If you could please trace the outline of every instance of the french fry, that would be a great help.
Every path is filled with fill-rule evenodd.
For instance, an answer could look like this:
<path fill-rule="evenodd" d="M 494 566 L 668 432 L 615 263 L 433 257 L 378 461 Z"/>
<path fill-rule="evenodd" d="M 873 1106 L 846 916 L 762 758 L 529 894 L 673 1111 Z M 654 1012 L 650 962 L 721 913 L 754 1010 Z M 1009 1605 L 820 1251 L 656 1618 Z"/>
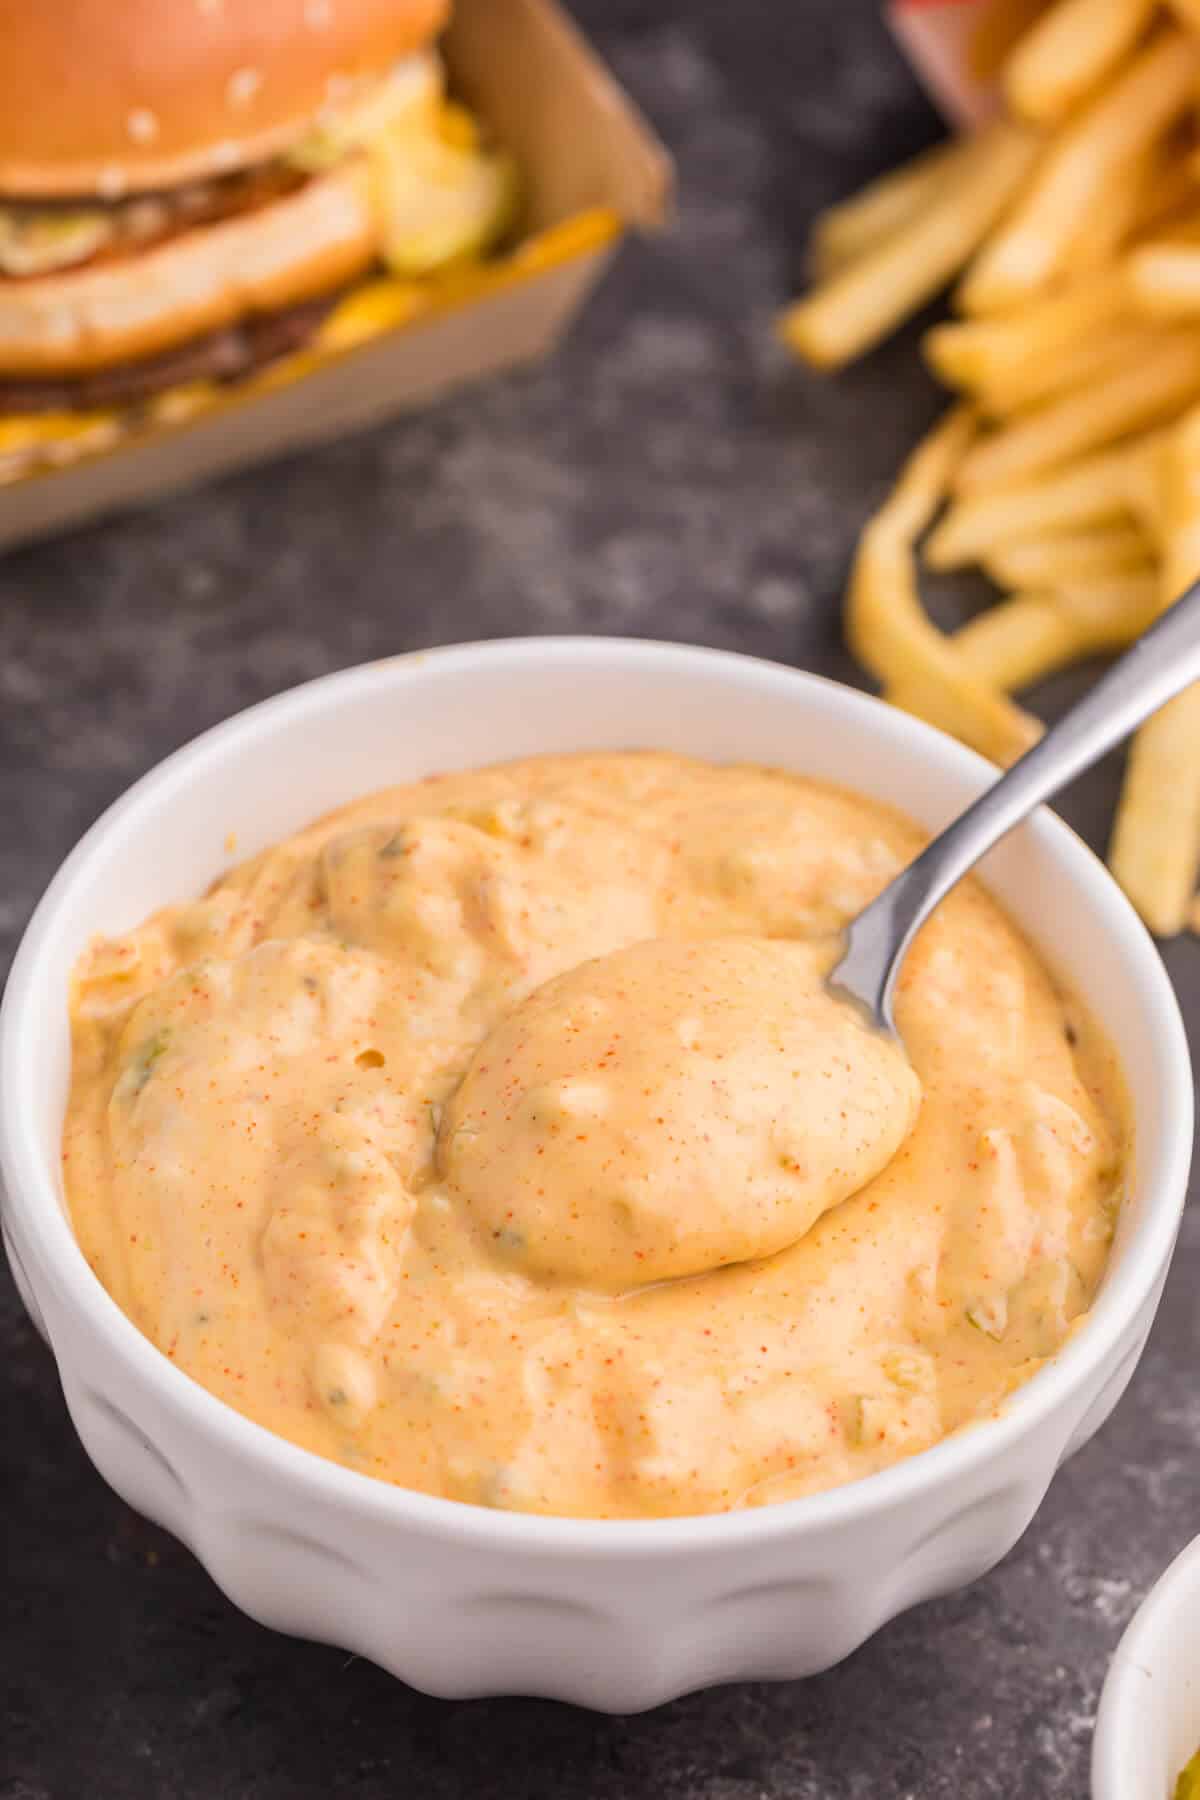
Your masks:
<path fill-rule="evenodd" d="M 1066 287 L 1060 293 L 1033 303 L 1012 319 L 955 322 L 936 326 L 925 334 L 922 347 L 930 369 L 946 383 L 971 393 L 998 390 L 1011 380 L 1020 380 L 1032 362 L 1055 364 L 1064 351 L 1075 347 L 1090 335 L 1129 321 L 1134 315 L 1124 270 L 1113 270 Z"/>
<path fill-rule="evenodd" d="M 1196 230 L 1197 174 L 1185 144 L 1176 142 L 1170 136 L 1158 146 L 1158 153 L 1146 159 L 1142 181 L 1141 207 L 1132 236 L 1135 241 L 1170 230 L 1172 237 L 1180 230 Z"/>
<path fill-rule="evenodd" d="M 964 161 L 966 142 L 941 143 L 869 184 L 865 189 L 818 215 L 809 240 L 815 269 L 822 278 L 832 275 L 914 220 L 936 197 Z"/>
<path fill-rule="evenodd" d="M 929 206 L 905 231 L 893 234 L 789 308 L 779 324 L 784 341 L 801 357 L 818 368 L 835 369 L 872 347 L 944 286 L 964 265 L 1028 177 L 1038 154 L 1037 136 L 1023 128 L 1001 122 L 966 145 L 960 165 Z"/>
<path fill-rule="evenodd" d="M 1005 98 L 1015 113 L 1036 124 L 1058 123 L 1086 95 L 1108 77 L 1144 31 L 1156 9 L 1157 0 L 1060 0 L 1024 35 L 1008 61 L 1003 83 Z"/>
<path fill-rule="evenodd" d="M 1099 580 L 1129 574 L 1144 575 L 1151 571 L 1154 550 L 1150 539 L 1132 523 L 1119 523 L 1074 533 L 1058 534 L 998 543 L 979 559 L 986 573 L 1002 590 L 1054 589 L 1094 579 Z"/>
<path fill-rule="evenodd" d="M 1164 222 L 1161 230 L 1152 233 L 1146 232 L 1139 240 L 1138 247 L 1144 247 L 1150 243 L 1161 242 L 1171 246 L 1200 244 L 1200 212 L 1194 204 L 1195 192 L 1193 187 L 1193 204 L 1175 210 L 1172 217 Z M 1124 272 L 1124 278 L 1128 292 L 1128 268 Z M 1200 182 L 1200 165 L 1198 165 L 1195 180 Z M 1136 297 L 1130 294 L 1131 303 L 1136 307 Z"/>
<path fill-rule="evenodd" d="M 1131 450 L 1127 474 L 1129 508 L 1136 522 L 1161 554 L 1164 538 L 1164 492 L 1163 463 L 1169 434 L 1161 432 L 1146 437 Z"/>
<path fill-rule="evenodd" d="M 1040 677 L 1072 661 L 1076 637 L 1070 622 L 1047 595 L 1017 595 L 987 609 L 953 634 L 951 641 L 967 671 L 1003 692 L 1010 693 L 1034 684 Z"/>
<path fill-rule="evenodd" d="M 1131 748 L 1110 847 L 1111 870 L 1151 930 L 1162 936 L 1176 935 L 1188 923 L 1200 867 L 1200 687 L 1187 688 L 1140 729 Z M 1200 407 L 1171 434 L 1160 454 L 1164 554 L 1159 605 L 1164 608 L 1200 575 Z"/>
<path fill-rule="evenodd" d="M 1132 497 L 1143 466 L 1139 460 L 1140 444 L 1102 453 L 1025 485 L 955 502 L 927 541 L 923 553 L 930 568 L 943 571 L 969 565 L 1005 542 L 1121 520 L 1134 509 Z"/>
<path fill-rule="evenodd" d="M 967 674 L 947 637 L 928 620 L 917 590 L 913 545 L 941 502 L 950 478 L 976 427 L 967 410 L 955 409 L 914 452 L 889 500 L 864 530 L 856 557 L 847 604 L 847 634 L 852 650 L 881 683 L 888 697 L 894 687 L 902 691 L 909 708 L 1002 764 L 1015 760 L 1038 736 L 1038 724 L 987 684 Z"/>
<path fill-rule="evenodd" d="M 1122 324 L 1088 334 L 1074 346 L 1064 347 L 1058 355 L 1030 358 L 1002 382 L 976 389 L 973 395 L 981 411 L 990 418 L 1007 419 L 1017 416 L 1108 374 L 1137 366 L 1143 359 L 1154 355 L 1163 339 L 1159 329 L 1141 324 Z"/>
<path fill-rule="evenodd" d="M 1071 623 L 1077 634 L 1076 656 L 1110 654 L 1127 648 L 1153 623 L 1160 609 L 1160 579 L 1157 569 L 1147 569 L 1138 573 L 1054 589 L 1052 596 L 1054 604 Z"/>
<path fill-rule="evenodd" d="M 967 671 L 1004 692 L 1018 691 L 1081 659 L 1126 648 L 1153 622 L 1158 606 L 1158 583 L 1151 573 L 1055 592 L 1018 594 L 980 613 L 950 639 Z"/>
<path fill-rule="evenodd" d="M 1200 574 L 1200 406 L 1173 431 L 1157 439 L 1156 451 L 1162 497 L 1162 536 L 1161 606 L 1164 611 Z"/>
<path fill-rule="evenodd" d="M 1074 280 L 1110 266 L 1138 229 L 1141 221 L 1149 212 L 1167 164 L 1166 144 L 1163 139 L 1115 172 L 1103 207 L 1091 209 L 1070 242 L 1065 261 Z"/>
<path fill-rule="evenodd" d="M 1002 4 L 984 5 L 978 9 L 979 17 L 970 25 L 965 57 L 966 69 L 970 79 L 981 84 L 995 84 L 1015 46 L 1037 18 L 1046 10 L 1046 0 L 1003 0 Z"/>
<path fill-rule="evenodd" d="M 1108 857 L 1112 871 L 1150 929 L 1159 937 L 1175 936 L 1188 925 L 1200 860 L 1200 787 L 1197 781 L 1197 762 L 1200 757 L 1200 692 L 1193 686 L 1177 697 L 1139 731 L 1131 750 Z"/>
<path fill-rule="evenodd" d="M 1173 27 L 1165 27 L 1057 134 L 1024 201 L 975 258 L 960 288 L 959 299 L 967 314 L 980 315 L 1008 309 L 1043 291 L 1066 267 L 1071 244 L 1092 215 L 1104 209 L 1110 185 L 1130 158 L 1137 158 L 1167 131 L 1191 101 L 1200 71 L 1200 41 Z"/>
<path fill-rule="evenodd" d="M 1144 357 L 1097 382 L 1058 397 L 1034 413 L 1002 428 L 973 447 L 957 472 L 956 491 L 965 497 L 1027 482 L 1035 476 L 1179 414 L 1200 396 L 1200 334 L 1166 334 Z"/>
<path fill-rule="evenodd" d="M 1131 298 L 1138 310 L 1148 318 L 1169 319 L 1200 318 L 1200 244 L 1177 240 L 1144 244 L 1131 251 L 1126 262 L 1126 272 Z"/>

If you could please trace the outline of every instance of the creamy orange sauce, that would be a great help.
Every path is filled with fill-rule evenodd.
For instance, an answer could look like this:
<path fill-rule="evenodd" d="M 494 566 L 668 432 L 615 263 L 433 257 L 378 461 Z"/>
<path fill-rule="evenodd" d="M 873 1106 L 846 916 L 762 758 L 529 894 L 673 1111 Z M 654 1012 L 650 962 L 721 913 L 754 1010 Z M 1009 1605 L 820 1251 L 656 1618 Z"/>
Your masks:
<path fill-rule="evenodd" d="M 167 1357 L 234 1407 L 295 1443 L 396 1484 L 491 1506 L 594 1517 L 707 1512 L 792 1497 L 864 1476 L 989 1414 L 1060 1345 L 1089 1306 L 1105 1266 L 1129 1151 L 1120 1079 L 1110 1050 L 983 889 L 966 882 L 944 903 L 906 960 L 896 1010 L 909 1061 L 824 992 L 835 933 L 921 845 L 917 830 L 874 802 L 779 772 L 634 754 L 547 758 L 428 781 L 370 796 L 228 873 L 203 899 L 167 908 L 121 939 L 95 940 L 74 974 L 74 1071 L 62 1152 L 70 1212 L 85 1255 L 119 1304 Z"/>

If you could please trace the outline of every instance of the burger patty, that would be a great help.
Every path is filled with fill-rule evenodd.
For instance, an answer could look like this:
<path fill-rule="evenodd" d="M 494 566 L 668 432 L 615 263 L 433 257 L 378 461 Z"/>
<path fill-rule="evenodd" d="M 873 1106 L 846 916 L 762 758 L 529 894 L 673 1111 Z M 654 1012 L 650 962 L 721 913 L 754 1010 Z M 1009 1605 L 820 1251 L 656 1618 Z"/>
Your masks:
<path fill-rule="evenodd" d="M 307 173 L 279 158 L 224 176 L 193 182 L 173 190 L 138 195 L 123 201 L 106 203 L 84 200 L 25 202 L 0 198 L 0 281 L 34 279 L 66 269 L 79 269 L 134 256 L 193 229 L 232 218 L 291 195 L 310 178 Z M 88 228 L 77 247 L 61 231 L 74 222 Z"/>
<path fill-rule="evenodd" d="M 27 380 L 0 378 L 0 414 L 93 410 L 135 404 L 182 384 L 198 381 L 233 382 L 309 344 L 345 289 L 271 314 L 255 316 L 160 354 L 80 375 Z"/>

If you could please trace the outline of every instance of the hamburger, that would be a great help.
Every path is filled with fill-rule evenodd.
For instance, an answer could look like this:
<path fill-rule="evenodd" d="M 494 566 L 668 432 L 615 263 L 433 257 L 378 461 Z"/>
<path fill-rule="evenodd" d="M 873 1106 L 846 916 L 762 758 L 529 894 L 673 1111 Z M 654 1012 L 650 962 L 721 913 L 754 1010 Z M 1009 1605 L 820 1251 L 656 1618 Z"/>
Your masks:
<path fill-rule="evenodd" d="M 509 230 L 515 211 L 515 176 L 508 156 L 483 142 L 472 118 L 448 99 L 435 39 L 446 23 L 449 0 L 171 0 L 38 0 L 0 17 L 0 474 L 12 479 L 43 463 L 68 461 L 192 400 L 249 377 L 292 352 L 338 340 L 335 317 L 355 288 L 384 270 L 418 284 L 448 265 L 483 255 Z"/>

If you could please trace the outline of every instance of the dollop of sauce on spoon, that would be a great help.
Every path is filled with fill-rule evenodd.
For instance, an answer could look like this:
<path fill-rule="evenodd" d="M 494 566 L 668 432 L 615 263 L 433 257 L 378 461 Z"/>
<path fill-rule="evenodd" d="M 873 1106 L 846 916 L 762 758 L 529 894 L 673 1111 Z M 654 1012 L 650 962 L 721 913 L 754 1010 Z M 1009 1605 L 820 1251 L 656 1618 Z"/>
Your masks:
<path fill-rule="evenodd" d="M 733 936 L 694 943 L 654 939 L 581 964 L 532 993 L 482 1042 L 444 1113 L 438 1144 L 439 1174 L 485 1232 L 524 1272 L 621 1291 L 771 1255 L 800 1240 L 821 1215 L 861 1189 L 887 1166 L 908 1135 L 920 1106 L 920 1083 L 899 1044 L 872 1029 L 824 984 L 833 953 L 830 944 Z"/>

